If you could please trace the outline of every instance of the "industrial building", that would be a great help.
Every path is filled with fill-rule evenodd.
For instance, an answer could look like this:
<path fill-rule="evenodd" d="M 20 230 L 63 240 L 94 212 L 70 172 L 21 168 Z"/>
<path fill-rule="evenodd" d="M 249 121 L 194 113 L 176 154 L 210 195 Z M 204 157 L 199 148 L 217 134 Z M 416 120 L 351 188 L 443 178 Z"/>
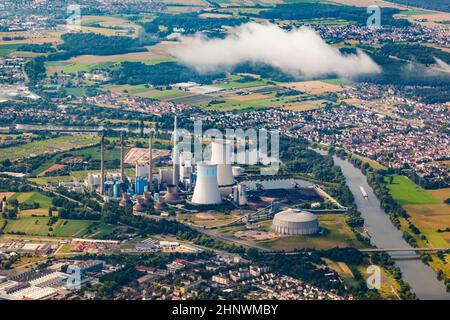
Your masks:
<path fill-rule="evenodd" d="M 0 300 L 4 299 L 7 300 L 39 300 L 50 299 L 55 296 L 62 287 L 65 287 L 68 275 L 64 273 L 48 269 L 44 269 L 42 270 L 32 270 L 12 277 L 8 279 L 6 278 L 0 279 Z"/>
<path fill-rule="evenodd" d="M 120 172 L 105 172 L 104 156 L 105 144 L 104 136 L 101 138 L 100 147 L 100 157 L 101 165 L 100 173 L 89 173 L 85 181 L 86 188 L 91 191 L 96 191 L 102 195 L 106 201 L 113 199 L 120 200 L 120 205 L 125 207 L 132 204 L 132 197 L 136 198 L 135 201 L 138 202 L 137 197 L 143 195 L 154 190 L 154 181 L 152 173 L 153 167 L 153 134 L 150 134 L 149 143 L 149 148 L 147 151 L 147 163 L 139 162 L 134 163 L 136 167 L 135 176 L 130 178 L 125 176 L 125 157 L 124 150 L 125 142 L 122 134 L 120 141 Z M 146 196 L 145 200 L 147 201 L 153 197 Z M 132 154 L 136 158 L 136 151 Z M 156 156 L 162 156 L 160 153 Z"/>
<path fill-rule="evenodd" d="M 274 216 L 273 223 L 271 229 L 274 233 L 275 232 L 280 235 L 309 235 L 317 233 L 319 229 L 319 225 L 317 216 L 312 213 L 305 211 L 293 209 L 288 209 L 278 213 Z"/>

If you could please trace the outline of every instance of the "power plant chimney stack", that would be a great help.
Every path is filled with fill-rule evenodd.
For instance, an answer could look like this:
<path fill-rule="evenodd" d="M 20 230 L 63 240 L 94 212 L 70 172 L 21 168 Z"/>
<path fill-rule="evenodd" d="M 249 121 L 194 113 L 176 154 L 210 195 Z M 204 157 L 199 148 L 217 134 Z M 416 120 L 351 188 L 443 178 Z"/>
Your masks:
<path fill-rule="evenodd" d="M 122 182 L 125 182 L 125 176 L 124 159 L 124 137 L 123 133 L 121 133 L 120 148 L 121 153 L 121 157 L 120 161 L 121 161 L 120 167 L 120 171 L 121 177 Z"/>
<path fill-rule="evenodd" d="M 104 136 L 103 134 L 101 138 L 100 153 L 101 169 L 100 176 L 101 174 L 100 190 L 100 194 L 104 194 L 105 175 L 104 158 Z"/>
<path fill-rule="evenodd" d="M 177 129 L 177 117 L 175 114 L 174 121 L 174 131 L 173 135 L 174 139 L 173 146 L 173 185 L 177 187 L 178 189 L 179 181 L 180 170 L 179 161 L 179 152 L 177 144 L 178 140 Z"/>
<path fill-rule="evenodd" d="M 149 164 L 148 183 L 148 190 L 151 191 L 153 190 L 153 173 L 152 175 L 153 167 L 153 131 L 150 131 L 149 146 Z"/>

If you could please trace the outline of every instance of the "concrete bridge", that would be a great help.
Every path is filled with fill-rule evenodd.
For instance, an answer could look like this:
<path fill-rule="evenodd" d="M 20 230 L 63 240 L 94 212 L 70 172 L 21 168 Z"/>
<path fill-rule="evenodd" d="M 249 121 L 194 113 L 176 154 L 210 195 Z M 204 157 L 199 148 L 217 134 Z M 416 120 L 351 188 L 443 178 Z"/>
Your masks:
<path fill-rule="evenodd" d="M 364 253 L 389 252 L 431 252 L 442 251 L 446 251 L 450 250 L 450 248 L 438 248 L 432 247 L 430 248 L 378 248 L 360 249 L 358 250 Z"/>

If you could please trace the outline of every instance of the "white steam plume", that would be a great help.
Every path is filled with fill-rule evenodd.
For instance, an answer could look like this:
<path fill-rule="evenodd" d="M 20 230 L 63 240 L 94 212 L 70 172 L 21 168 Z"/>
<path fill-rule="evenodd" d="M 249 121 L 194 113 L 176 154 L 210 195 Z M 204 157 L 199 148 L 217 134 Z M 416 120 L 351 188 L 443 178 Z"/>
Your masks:
<path fill-rule="evenodd" d="M 380 67 L 368 56 L 360 51 L 352 55 L 342 55 L 339 50 L 328 45 L 322 39 L 314 30 L 306 27 L 286 31 L 273 24 L 260 24 L 252 22 L 237 27 L 234 33 L 229 35 L 224 39 L 209 39 L 199 33 L 193 36 L 181 37 L 179 46 L 175 47 L 172 52 L 181 62 L 201 72 L 208 72 L 224 70 L 243 62 L 262 63 L 277 67 L 286 73 L 298 77 L 311 77 L 332 74 L 349 77 L 362 74 L 377 73 L 381 72 Z"/>
<path fill-rule="evenodd" d="M 435 68 L 439 71 L 447 73 L 450 73 L 450 65 L 446 63 L 440 59 L 433 57 L 436 63 L 435 66 Z"/>

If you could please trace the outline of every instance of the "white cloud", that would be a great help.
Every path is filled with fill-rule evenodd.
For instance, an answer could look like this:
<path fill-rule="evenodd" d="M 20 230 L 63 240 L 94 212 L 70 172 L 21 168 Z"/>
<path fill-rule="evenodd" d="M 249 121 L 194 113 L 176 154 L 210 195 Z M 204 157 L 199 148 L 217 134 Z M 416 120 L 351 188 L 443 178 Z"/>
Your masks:
<path fill-rule="evenodd" d="M 352 55 L 344 55 L 337 49 L 325 43 L 321 37 L 312 29 L 305 27 L 286 31 L 273 24 L 260 24 L 252 22 L 238 27 L 224 39 L 215 38 L 209 39 L 200 34 L 189 36 L 181 37 L 179 46 L 175 47 L 172 52 L 182 63 L 194 68 L 200 72 L 209 72 L 228 69 L 233 66 L 244 62 L 263 63 L 279 68 L 288 74 L 295 76 L 311 77 L 332 74 L 350 77 L 365 74 L 382 72 L 380 68 L 369 56 L 360 51 Z"/>

